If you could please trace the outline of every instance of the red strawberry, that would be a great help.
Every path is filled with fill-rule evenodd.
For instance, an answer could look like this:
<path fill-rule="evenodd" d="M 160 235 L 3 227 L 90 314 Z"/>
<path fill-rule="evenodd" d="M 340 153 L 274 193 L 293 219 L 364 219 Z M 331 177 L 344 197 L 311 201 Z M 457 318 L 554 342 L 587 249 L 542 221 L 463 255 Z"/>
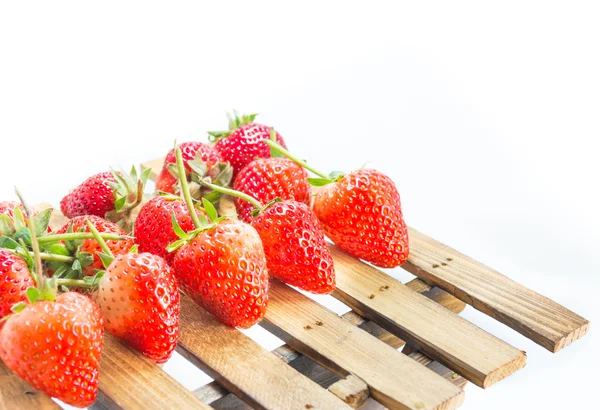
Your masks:
<path fill-rule="evenodd" d="M 0 237 L 4 235 L 11 236 L 21 227 L 27 227 L 27 216 L 25 215 L 25 211 L 23 207 L 20 203 L 13 201 L 2 201 L 0 204 Z M 52 231 L 47 226 L 50 214 L 51 211 L 43 211 L 46 215 L 42 219 L 44 220 L 39 220 L 37 225 L 40 230 Z M 33 217 L 39 214 L 35 209 L 31 209 Z M 18 208 L 20 212 L 16 213 L 20 215 L 15 215 L 15 209 Z"/>
<path fill-rule="evenodd" d="M 221 155 L 224 160 L 230 163 L 233 168 L 233 173 L 234 177 L 248 164 L 258 158 L 266 158 L 270 157 L 270 148 L 264 144 L 264 140 L 270 139 L 271 129 L 270 127 L 253 122 L 257 114 L 247 115 L 240 117 L 234 111 L 234 117 L 229 117 L 229 131 L 209 132 L 210 137 L 216 141 L 215 148 Z M 281 146 L 285 147 L 285 142 L 279 133 L 276 133 L 276 140 Z"/>
<path fill-rule="evenodd" d="M 169 265 L 172 265 L 175 254 L 166 250 L 167 246 L 179 239 L 173 229 L 172 220 L 172 214 L 174 213 L 177 221 L 183 230 L 190 231 L 194 229 L 194 224 L 188 212 L 185 202 L 180 198 L 169 196 L 156 196 L 142 207 L 139 212 L 136 220 L 135 229 L 136 242 L 139 246 L 139 252 L 148 252 L 160 256 L 166 260 Z M 196 210 L 198 215 L 203 215 L 202 211 Z"/>
<path fill-rule="evenodd" d="M 351 255 L 369 262 L 376 266 L 387 268 L 392 268 L 400 265 L 406 261 L 409 251 L 408 234 L 402 213 L 399 194 L 393 181 L 381 172 L 371 169 L 361 169 L 335 179 L 333 183 L 324 186 L 316 195 L 313 208 L 326 235 L 337 245 Z"/>
<path fill-rule="evenodd" d="M 143 198 L 143 191 L 144 185 L 149 175 L 149 168 L 138 177 L 137 172 L 134 167 L 129 175 L 111 172 L 103 172 L 90 177 L 62 199 L 60 205 L 62 213 L 69 218 L 86 215 L 93 215 L 119 223 L 129 231 L 132 224 L 131 211 L 140 204 Z"/>
<path fill-rule="evenodd" d="M 261 203 L 265 204 L 274 199 L 293 200 L 307 204 L 310 204 L 311 187 L 307 180 L 307 172 L 300 166 L 287 158 L 265 158 L 255 160 L 242 169 L 235 179 L 234 189 L 245 193 L 256 199 Z M 252 219 L 251 213 L 255 206 L 244 200 L 235 196 L 234 200 L 238 216 L 242 221 L 250 223 Z"/>
<path fill-rule="evenodd" d="M 21 312 L 10 317 L 0 331 L 0 357 L 9 368 L 34 387 L 73 406 L 86 407 L 94 403 L 98 389 L 98 372 L 103 340 L 103 324 L 100 310 L 88 297 L 72 292 L 59 295 L 56 301 L 38 301 L 25 307 Z"/>
<path fill-rule="evenodd" d="M 208 170 L 212 168 L 223 160 L 219 152 L 207 145 L 201 142 L 186 142 L 179 144 L 182 153 L 187 174 L 192 173 L 192 169 L 188 163 L 198 159 L 203 162 Z M 156 181 L 156 190 L 174 194 L 178 193 L 177 182 L 178 182 L 175 164 L 176 161 L 174 149 L 171 149 L 165 159 L 161 172 Z M 188 180 L 190 179 L 188 174 Z"/>
<path fill-rule="evenodd" d="M 170 358 L 176 346 L 179 328 L 179 289 L 177 281 L 169 266 L 161 257 L 147 253 L 128 253 L 116 257 L 100 280 L 98 290 L 93 296 L 102 311 L 106 330 L 129 344 L 157 363 L 164 363 Z"/>
<path fill-rule="evenodd" d="M 27 288 L 36 286 L 32 276 L 24 260 L 17 256 L 5 250 L 0 249 L 0 319 L 11 314 L 11 310 L 12 306 L 20 302 L 24 302 L 27 300 L 26 293 Z M 0 330 L 5 322 L 0 320 Z"/>
<path fill-rule="evenodd" d="M 219 319 L 224 324 L 235 327 L 248 328 L 258 322 L 264 315 L 267 307 L 269 282 L 265 256 L 261 240 L 255 229 L 239 220 L 225 219 L 201 232 L 178 250 L 174 258 L 173 267 L 179 279 L 182 290 L 196 302 Z"/>
<path fill-rule="evenodd" d="M 113 233 L 121 235 L 126 235 L 125 231 L 117 225 L 102 218 L 92 215 L 78 216 L 73 218 L 56 232 L 56 234 L 62 234 L 67 232 L 72 223 L 72 231 L 77 232 L 81 231 L 86 232 L 90 232 L 85 221 L 89 219 L 99 232 Z M 101 258 L 97 255 L 102 252 L 100 245 L 95 239 L 85 239 L 79 251 L 93 254 L 93 264 L 83 267 L 83 273 L 87 276 L 93 276 L 95 273 L 94 269 L 104 269 Z M 135 243 L 132 237 L 124 240 L 108 240 L 106 242 L 113 255 L 121 255 L 127 253 Z"/>
<path fill-rule="evenodd" d="M 306 204 L 293 201 L 282 201 L 274 204 L 262 212 L 251 221 L 252 226 L 256 229 L 263 243 L 269 271 L 272 275 L 284 282 L 310 292 L 322 294 L 331 293 L 335 287 L 335 272 L 332 258 L 323 234 L 319 227 L 319 222 L 314 214 Z"/>
<path fill-rule="evenodd" d="M 22 213 L 25 214 L 25 210 L 21 204 L 15 201 L 1 201 L 0 204 L 0 214 L 4 214 L 9 216 L 11 219 L 14 215 L 14 211 L 15 207 L 19 207 L 20 208 Z"/>

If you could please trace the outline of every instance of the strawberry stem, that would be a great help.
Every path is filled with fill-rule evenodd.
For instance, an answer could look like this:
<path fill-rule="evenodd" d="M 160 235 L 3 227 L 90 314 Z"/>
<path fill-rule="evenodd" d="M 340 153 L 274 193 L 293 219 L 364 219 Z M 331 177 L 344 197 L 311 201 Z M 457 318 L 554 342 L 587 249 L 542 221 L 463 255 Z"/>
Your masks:
<path fill-rule="evenodd" d="M 270 140 L 264 140 L 264 143 L 268 145 L 272 149 L 280 153 L 291 160 L 313 173 L 318 176 L 325 179 L 329 179 L 329 176 L 316 170 L 305 161 L 298 158 L 277 143 L 277 142 Z"/>
<path fill-rule="evenodd" d="M 78 240 L 83 239 L 96 239 L 93 233 L 87 232 L 73 232 L 75 233 L 55 234 L 44 236 L 37 239 L 40 244 L 46 244 L 53 243 L 61 241 Z M 124 240 L 130 238 L 127 236 L 123 236 L 118 234 L 110 233 L 100 233 L 100 237 L 105 240 Z"/>
<path fill-rule="evenodd" d="M 72 262 L 76 259 L 70 256 L 48 253 L 40 252 L 40 258 L 45 261 L 68 262 L 66 263 Z M 8 249 L 4 249 L 4 250 L 12 253 L 18 256 L 22 256 L 27 253 L 35 258 L 34 252 L 21 252 L 16 250 Z"/>
<path fill-rule="evenodd" d="M 253 205 L 256 209 L 260 210 L 264 207 L 260 202 L 253 197 L 243 192 L 232 189 L 227 188 L 220 186 L 201 180 L 200 179 L 199 184 L 206 187 L 230 196 L 237 197 L 246 201 Z"/>
<path fill-rule="evenodd" d="M 93 284 L 87 283 L 83 280 L 78 279 L 58 278 L 56 281 L 57 286 L 75 287 L 88 288 L 93 288 L 96 286 Z"/>
<path fill-rule="evenodd" d="M 24 199 L 19 190 L 15 187 L 16 194 L 20 200 L 22 205 L 25 210 L 27 217 L 28 226 L 30 234 L 31 243 L 34 255 L 34 260 L 35 268 L 37 276 L 37 286 L 40 293 L 43 289 L 44 283 L 44 278 L 39 245 L 35 227 L 35 219 L 30 209 L 26 203 Z"/>
<path fill-rule="evenodd" d="M 181 150 L 175 141 L 175 148 L 176 160 L 181 188 L 182 193 L 189 212 L 191 218 L 196 228 L 201 228 L 202 224 L 195 210 L 194 206 L 190 192 L 185 169 Z"/>
<path fill-rule="evenodd" d="M 110 264 L 114 260 L 114 256 L 99 232 L 89 219 L 87 218 L 86 223 L 90 231 L 93 235 L 96 240 L 99 244 L 104 254 L 108 256 L 106 264 Z"/>

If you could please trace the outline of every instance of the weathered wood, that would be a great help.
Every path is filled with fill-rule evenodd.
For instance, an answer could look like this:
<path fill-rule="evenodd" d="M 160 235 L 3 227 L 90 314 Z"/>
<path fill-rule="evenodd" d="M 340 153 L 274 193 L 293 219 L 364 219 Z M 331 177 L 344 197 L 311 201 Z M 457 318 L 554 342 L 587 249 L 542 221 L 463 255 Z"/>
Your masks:
<path fill-rule="evenodd" d="M 180 320 L 181 326 L 178 351 L 188 359 L 245 402 L 253 407 L 261 409 L 300 409 L 304 408 L 341 409 L 348 409 L 349 407 L 333 395 L 277 358 L 239 331 L 221 324 L 216 319 L 193 302 L 189 297 L 182 295 Z"/>
<path fill-rule="evenodd" d="M 525 365 L 525 354 L 416 292 L 384 273 L 350 256 L 335 246 L 331 246 L 336 272 L 337 288 L 334 292 L 334 296 L 350 306 L 362 315 L 376 322 L 383 327 L 414 345 L 430 357 L 444 364 L 480 387 L 487 387 L 504 378 Z"/>
<path fill-rule="evenodd" d="M 0 360 L 0 410 L 60 410 L 60 406 L 53 401 L 49 396 L 35 389 L 29 384 L 21 379 L 14 373 Z"/>
<path fill-rule="evenodd" d="M 270 292 L 270 304 L 261 325 L 297 350 L 341 377 L 354 374 L 368 384 L 372 397 L 389 408 L 425 409 L 450 409 L 458 407 L 464 399 L 464 394 L 461 389 L 409 359 L 393 348 L 362 331 L 311 299 L 278 281 L 272 281 Z M 410 378 L 401 375 L 411 374 Z"/>
<path fill-rule="evenodd" d="M 328 388 L 328 390 L 348 404 L 353 408 L 357 408 L 365 402 L 369 396 L 369 389 L 366 383 L 362 380 L 354 375 L 350 374 L 345 378 L 335 383 Z"/>
<path fill-rule="evenodd" d="M 413 229 L 409 229 L 410 245 L 410 255 L 408 261 L 402 266 L 408 271 L 428 282 L 436 285 L 488 315 L 504 323 L 552 352 L 556 352 L 585 335 L 589 327 L 589 321 L 551 300 L 523 286 L 492 269 Z"/>
<path fill-rule="evenodd" d="M 103 351 L 100 366 L 100 395 L 98 401 L 102 408 L 111 409 L 137 409 L 141 410 L 162 409 L 211 409 L 205 404 L 150 360 L 106 332 L 104 340 Z"/>
<path fill-rule="evenodd" d="M 328 370 L 297 352 L 288 345 L 284 345 L 274 350 L 272 353 L 323 387 L 332 387 L 339 378 Z M 373 322 L 364 318 L 352 310 L 341 316 L 355 326 L 359 327 L 396 349 L 406 345 L 404 341 Z M 227 408 L 236 397 L 214 381 L 197 389 L 194 393 L 203 401 L 217 408 Z M 420 292 L 443 306 L 451 308 L 456 313 L 460 313 L 465 306 L 463 302 L 456 303 L 454 297 L 445 295 L 443 291 L 439 292 L 434 288 L 418 279 L 414 279 L 405 285 L 415 291 Z M 425 365 L 433 371 L 462 388 L 467 384 L 466 379 L 439 363 L 431 360 Z M 427 357 L 419 353 L 415 353 L 414 357 L 422 363 L 422 357 Z M 227 404 L 221 406 L 222 402 Z M 413 354 L 408 356 L 413 358 Z"/>

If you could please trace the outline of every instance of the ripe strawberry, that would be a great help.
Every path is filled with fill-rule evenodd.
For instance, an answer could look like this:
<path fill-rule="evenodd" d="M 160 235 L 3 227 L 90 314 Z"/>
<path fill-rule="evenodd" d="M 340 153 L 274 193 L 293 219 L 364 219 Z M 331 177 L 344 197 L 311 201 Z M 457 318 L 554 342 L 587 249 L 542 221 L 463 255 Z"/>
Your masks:
<path fill-rule="evenodd" d="M 203 162 L 206 167 L 205 173 L 219 163 L 224 162 L 220 153 L 211 147 L 201 142 L 185 142 L 179 144 L 183 157 L 187 176 L 189 181 L 192 170 L 189 163 L 197 160 Z M 179 194 L 179 189 L 177 185 L 178 180 L 177 176 L 175 152 L 174 149 L 171 149 L 165 159 L 163 167 L 156 181 L 156 190 L 168 193 L 175 194 Z"/>
<path fill-rule="evenodd" d="M 178 337 L 180 300 L 178 283 L 170 267 L 161 257 L 148 253 L 128 253 L 116 257 L 100 280 L 97 292 L 93 296 L 102 311 L 106 330 L 129 344 L 157 363 L 164 363 L 170 358 L 176 346 Z"/>
<path fill-rule="evenodd" d="M 392 180 L 381 172 L 371 169 L 361 169 L 335 179 L 333 183 L 324 186 L 316 195 L 313 208 L 326 235 L 337 245 L 351 255 L 383 268 L 392 268 L 400 265 L 408 259 L 409 248 L 407 227 L 403 218 L 399 194 Z"/>
<path fill-rule="evenodd" d="M 11 309 L 14 304 L 27 301 L 26 292 L 27 288 L 36 286 L 36 285 L 25 261 L 19 257 L 5 250 L 0 249 L 0 319 L 4 318 L 12 313 Z M 0 330 L 3 326 L 4 322 L 0 320 Z"/>
<path fill-rule="evenodd" d="M 146 170 L 139 177 L 134 166 L 129 175 L 113 172 L 103 172 L 90 177 L 62 199 L 60 205 L 62 213 L 69 218 L 86 215 L 93 215 L 117 222 L 129 232 L 133 222 L 131 214 L 132 210 L 140 204 L 143 198 L 143 189 L 149 175 L 150 169 Z"/>
<path fill-rule="evenodd" d="M 98 389 L 98 372 L 103 340 L 103 324 L 100 309 L 88 298 L 72 291 L 59 296 L 55 301 L 38 301 L 25 307 L 21 312 L 10 317 L 0 331 L 0 357 L 9 368 L 34 387 L 73 406 L 86 407 L 94 403 Z"/>
<path fill-rule="evenodd" d="M 265 256 L 261 240 L 255 229 L 249 225 L 237 220 L 224 219 L 215 224 L 210 225 L 178 250 L 174 258 L 173 267 L 179 279 L 182 290 L 201 306 L 214 315 L 224 324 L 235 327 L 248 328 L 258 322 L 264 315 L 267 307 L 269 282 Z"/>
<path fill-rule="evenodd" d="M 138 214 L 136 221 L 135 228 L 136 242 L 139 246 L 139 252 L 148 252 L 161 257 L 165 259 L 170 266 L 172 264 L 175 254 L 166 250 L 167 246 L 179 239 L 173 229 L 172 218 L 173 212 L 178 223 L 184 231 L 190 231 L 194 229 L 194 224 L 189 214 L 185 203 L 182 199 L 171 196 L 162 196 L 158 195 L 142 206 Z M 197 215 L 203 215 L 202 211 L 196 209 Z"/>
<path fill-rule="evenodd" d="M 311 187 L 307 180 L 307 172 L 300 166 L 287 158 L 263 158 L 254 161 L 244 167 L 235 179 L 234 189 L 245 193 L 258 200 L 261 204 L 266 204 L 270 201 L 279 198 L 286 200 L 293 200 L 307 204 L 310 204 Z M 234 201 L 239 219 L 249 224 L 252 219 L 251 212 L 255 207 L 247 201 L 234 196 Z"/>
<path fill-rule="evenodd" d="M 256 229 L 263 243 L 269 271 L 272 275 L 284 282 L 310 292 L 321 294 L 331 293 L 335 288 L 335 272 L 332 258 L 316 216 L 306 204 L 288 200 L 276 203 L 264 210 L 251 221 L 251 225 Z"/>
<path fill-rule="evenodd" d="M 125 231 L 116 224 L 94 215 L 88 215 L 84 216 L 77 216 L 73 218 L 55 233 L 60 234 L 67 233 L 72 223 L 72 232 L 90 232 L 85 221 L 89 219 L 98 230 L 100 232 L 113 233 L 121 235 L 126 235 Z M 93 255 L 93 264 L 83 267 L 83 273 L 87 276 L 93 276 L 96 269 L 104 269 L 102 261 L 99 255 L 102 251 L 99 243 L 94 239 L 85 239 L 81 245 L 80 252 L 85 252 Z M 124 240 L 108 240 L 106 242 L 113 255 L 121 255 L 127 253 L 135 243 L 132 237 Z"/>
<path fill-rule="evenodd" d="M 258 158 L 266 158 L 270 157 L 270 148 L 264 144 L 264 140 L 270 139 L 271 129 L 270 127 L 253 122 L 257 114 L 246 115 L 239 117 L 234 111 L 234 117 L 229 116 L 229 130 L 225 131 L 209 132 L 209 136 L 216 142 L 215 148 L 221 155 L 224 160 L 230 163 L 233 168 L 233 173 L 234 177 L 248 164 Z M 285 147 L 285 142 L 279 133 L 276 133 L 276 140 L 281 146 Z"/>

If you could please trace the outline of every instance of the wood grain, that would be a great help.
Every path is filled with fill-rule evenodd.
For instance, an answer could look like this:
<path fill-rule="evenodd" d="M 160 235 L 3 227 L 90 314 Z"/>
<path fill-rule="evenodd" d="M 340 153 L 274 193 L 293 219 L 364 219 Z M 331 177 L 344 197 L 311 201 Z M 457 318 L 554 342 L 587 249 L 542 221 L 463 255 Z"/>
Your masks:
<path fill-rule="evenodd" d="M 480 387 L 488 387 L 524 366 L 526 358 L 524 353 L 493 336 L 425 297 L 413 291 L 388 275 L 350 256 L 335 246 L 331 246 L 336 272 L 337 288 L 334 292 L 334 296 L 350 306 L 362 315 L 374 321 L 391 332 L 414 345 L 424 353 L 460 374 Z"/>
<path fill-rule="evenodd" d="M 318 364 L 302 355 L 288 345 L 284 345 L 274 350 L 273 354 L 320 385 L 329 389 L 336 395 L 344 390 L 337 390 L 335 385 L 343 381 L 337 376 Z M 202 400 L 217 409 L 231 409 L 240 404 L 239 400 L 216 382 L 212 382 L 197 389 L 194 394 Z M 364 318 L 353 311 L 341 315 L 343 319 L 367 332 L 397 350 L 405 345 L 404 341 L 373 322 Z M 405 285 L 411 289 L 419 292 L 456 313 L 460 313 L 464 308 L 465 304 L 435 287 L 434 288 L 418 279 L 414 279 Z M 436 373 L 450 381 L 460 388 L 464 388 L 467 383 L 466 379 L 449 369 L 440 363 L 432 360 L 420 352 L 408 352 L 408 357 L 412 358 Z M 380 409 L 384 408 L 371 403 L 367 407 Z"/>
<path fill-rule="evenodd" d="M 265 318 L 260 324 L 292 347 L 341 377 L 353 374 L 364 381 L 369 387 L 372 397 L 389 408 L 416 409 L 456 409 L 464 399 L 462 390 L 384 343 L 357 328 L 322 306 L 293 289 L 277 281 L 273 281 L 270 290 L 270 303 Z M 402 377 L 408 373 L 412 377 Z"/>
<path fill-rule="evenodd" d="M 60 410 L 60 406 L 45 394 L 33 388 L 26 382 L 22 380 L 14 373 L 0 360 L 0 410 Z"/>
<path fill-rule="evenodd" d="M 100 394 L 98 401 L 102 408 L 111 409 L 151 410 L 170 409 L 210 409 L 210 407 L 202 402 L 192 393 L 182 386 L 153 362 L 106 332 L 104 340 L 102 359 L 100 365 Z"/>
<path fill-rule="evenodd" d="M 589 327 L 589 321 L 551 300 L 521 285 L 496 271 L 413 229 L 409 229 L 410 245 L 410 256 L 403 268 L 426 281 L 434 284 L 486 314 L 504 323 L 552 352 L 556 352 L 585 335 Z"/>
<path fill-rule="evenodd" d="M 230 391 L 254 408 L 265 409 L 350 409 L 347 405 L 332 394 L 287 365 L 239 331 L 221 324 L 211 315 L 195 304 L 189 297 L 182 295 L 180 320 L 181 326 L 178 351 Z"/>

